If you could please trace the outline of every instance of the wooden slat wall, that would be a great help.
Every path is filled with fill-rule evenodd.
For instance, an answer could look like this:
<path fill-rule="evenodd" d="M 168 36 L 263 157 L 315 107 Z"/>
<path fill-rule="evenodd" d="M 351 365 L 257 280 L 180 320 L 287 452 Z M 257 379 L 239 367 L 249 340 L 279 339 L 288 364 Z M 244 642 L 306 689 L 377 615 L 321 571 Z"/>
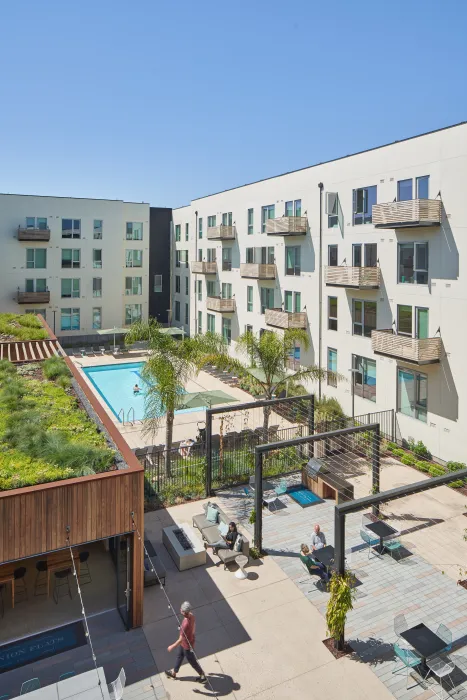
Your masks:
<path fill-rule="evenodd" d="M 374 352 L 404 359 L 419 364 L 436 362 L 440 362 L 442 343 L 440 337 L 436 337 L 424 339 L 419 339 L 395 334 L 390 330 L 378 330 L 372 332 L 372 348 Z"/>
<path fill-rule="evenodd" d="M 206 308 L 211 311 L 229 313 L 234 313 L 236 309 L 236 303 L 235 299 L 223 299 L 219 297 L 207 297 L 206 302 Z"/>
<path fill-rule="evenodd" d="M 217 262 L 195 261 L 191 263 L 191 272 L 195 274 L 217 274 Z"/>
<path fill-rule="evenodd" d="M 285 329 L 294 328 L 306 329 L 307 321 L 305 312 L 288 312 L 281 309 L 265 309 L 265 321 L 267 325 L 272 325 L 272 326 Z"/>
<path fill-rule="evenodd" d="M 231 240 L 235 239 L 236 235 L 236 230 L 234 226 L 223 225 L 219 225 L 214 227 L 207 227 L 207 240 Z"/>
<path fill-rule="evenodd" d="M 380 286 L 380 268 L 376 267 L 361 267 L 339 266 L 329 266 L 325 268 L 325 283 L 332 285 L 365 288 L 365 287 L 374 288 Z"/>
<path fill-rule="evenodd" d="M 242 263 L 241 262 L 240 269 L 240 273 L 241 277 L 257 279 L 276 279 L 276 268 L 275 264 Z"/>
<path fill-rule="evenodd" d="M 44 230 L 40 229 L 36 229 L 18 228 L 18 240 L 23 241 L 50 241 L 50 230 L 48 229 Z"/>
<path fill-rule="evenodd" d="M 386 203 L 373 205 L 372 210 L 372 221 L 374 225 L 382 225 L 399 224 L 402 222 L 412 223 L 410 222 L 435 222 L 439 223 L 441 220 L 441 200 L 416 199 L 406 201 Z"/>
<path fill-rule="evenodd" d="M 290 217 L 286 216 L 267 220 L 265 229 L 267 234 L 273 235 L 288 234 L 306 234 L 307 230 L 307 218 L 305 217 L 292 216 Z"/>

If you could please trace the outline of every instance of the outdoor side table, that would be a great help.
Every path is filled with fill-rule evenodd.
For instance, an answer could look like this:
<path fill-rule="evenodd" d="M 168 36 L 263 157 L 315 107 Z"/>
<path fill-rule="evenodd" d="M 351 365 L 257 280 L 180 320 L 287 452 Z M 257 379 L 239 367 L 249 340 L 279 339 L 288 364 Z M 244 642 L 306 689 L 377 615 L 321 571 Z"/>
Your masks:
<path fill-rule="evenodd" d="M 235 558 L 235 561 L 238 565 L 238 569 L 234 575 L 239 579 L 248 579 L 248 574 L 244 571 L 244 567 L 248 564 L 248 557 L 242 554 L 241 554 Z"/>
<path fill-rule="evenodd" d="M 376 522 L 367 524 L 365 525 L 365 529 L 369 530 L 378 536 L 380 540 L 380 544 L 375 549 L 379 554 L 383 554 L 384 550 L 384 546 L 383 539 L 391 535 L 396 535 L 398 531 L 383 521 L 377 520 Z"/>
<path fill-rule="evenodd" d="M 401 633 L 401 635 L 413 648 L 422 658 L 423 665 L 425 664 L 426 658 L 430 657 L 443 651 L 446 647 L 446 642 L 433 632 L 424 624 L 421 623 Z"/>

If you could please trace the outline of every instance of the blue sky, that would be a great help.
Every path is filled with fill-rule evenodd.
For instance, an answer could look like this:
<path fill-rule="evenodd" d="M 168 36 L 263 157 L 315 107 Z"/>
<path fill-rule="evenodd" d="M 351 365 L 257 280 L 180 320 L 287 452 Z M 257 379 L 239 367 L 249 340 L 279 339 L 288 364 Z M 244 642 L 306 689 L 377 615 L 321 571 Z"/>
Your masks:
<path fill-rule="evenodd" d="M 40 0 L 19 0 L 0 3 L 1 42 L 0 115 L 0 191 L 147 201 L 156 206 L 179 206 L 203 195 L 462 121 L 467 118 L 467 5 L 457 0 L 392 0 L 388 2 L 336 0 L 326 3 L 309 0 L 164 0 Z"/>

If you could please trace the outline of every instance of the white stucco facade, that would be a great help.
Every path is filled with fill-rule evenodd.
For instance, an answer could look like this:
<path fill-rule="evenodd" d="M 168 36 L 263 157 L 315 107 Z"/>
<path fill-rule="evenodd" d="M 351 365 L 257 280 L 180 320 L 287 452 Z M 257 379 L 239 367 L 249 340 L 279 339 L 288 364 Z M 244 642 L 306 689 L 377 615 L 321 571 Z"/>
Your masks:
<path fill-rule="evenodd" d="M 336 396 L 349 415 L 352 402 L 351 363 L 366 376 L 363 389 L 357 385 L 354 395 L 355 415 L 389 409 L 398 409 L 397 422 L 403 437 L 422 441 L 440 459 L 467 461 L 467 450 L 463 436 L 467 428 L 467 374 L 464 367 L 467 343 L 467 205 L 467 124 L 460 125 L 202 198 L 173 212 L 174 238 L 179 225 L 180 241 L 174 241 L 175 250 L 188 251 L 189 269 L 182 263 L 173 273 L 173 311 L 178 300 L 181 316 L 173 322 L 184 326 L 186 303 L 189 309 L 189 332 L 196 333 L 199 316 L 203 333 L 208 329 L 208 313 L 215 318 L 215 332 L 222 332 L 222 318 L 230 318 L 233 353 L 236 337 L 250 325 L 256 333 L 262 329 L 281 331 L 267 325 L 261 307 L 261 288 L 274 289 L 274 307 L 279 308 L 299 291 L 300 312 L 305 311 L 310 343 L 309 352 L 300 351 L 301 364 L 318 363 L 320 358 L 320 186 L 322 182 L 322 272 L 321 367 L 328 368 L 328 350 L 336 350 L 337 371 L 347 379 L 334 386 L 322 385 L 323 394 Z M 439 222 L 429 221 L 430 225 L 415 225 L 418 215 L 402 216 L 404 226 L 377 228 L 373 221 L 362 224 L 358 219 L 371 217 L 373 203 L 384 204 L 419 199 L 441 202 Z M 326 284 L 326 268 L 330 253 L 341 267 L 357 267 L 358 252 L 352 247 L 361 244 L 362 266 L 366 244 L 377 244 L 368 254 L 376 257 L 380 273 L 379 289 L 364 289 Z M 262 231 L 262 208 L 274 204 L 274 218 L 284 216 L 287 202 L 301 202 L 301 215 L 307 218 L 307 235 L 269 235 Z M 402 358 L 404 339 L 400 337 L 442 338 L 438 361 L 423 364 Z M 263 253 L 263 263 L 275 259 L 276 280 L 247 279 L 241 276 L 240 265 L 247 261 L 247 248 L 273 248 L 273 253 Z M 207 282 L 214 282 L 214 295 L 221 295 L 223 284 L 230 284 L 236 307 L 234 314 L 207 311 Z M 216 225 L 222 224 L 222 214 L 230 215 L 236 234 L 235 240 L 207 240 L 208 217 L 216 216 Z M 375 353 L 371 330 L 395 329 L 397 353 Z M 191 262 L 212 259 L 208 249 L 216 249 L 217 274 L 193 274 Z M 286 246 L 300 247 L 299 274 L 286 274 Z M 339 219 L 329 220 L 325 211 L 327 193 L 338 193 Z M 358 335 L 358 301 L 368 301 L 368 327 Z M 337 298 L 337 323 L 328 320 L 329 297 Z M 231 270 L 222 269 L 222 249 L 230 248 Z M 198 237 L 200 218 L 202 222 L 202 238 Z M 250 303 L 248 307 L 248 287 L 252 287 Z M 225 296 L 230 294 L 230 287 L 224 287 Z M 201 281 L 201 300 L 197 293 Z M 188 241 L 184 236 L 188 224 Z"/>
<path fill-rule="evenodd" d="M 149 204 L 107 200 L 0 194 L 0 307 L 3 312 L 45 311 L 46 319 L 57 335 L 92 335 L 100 327 L 104 329 L 125 325 L 132 305 L 132 313 L 147 319 L 148 309 L 149 217 Z M 50 231 L 49 241 L 20 240 L 39 227 Z M 51 294 L 47 303 L 36 293 L 45 289 Z M 34 292 L 18 303 L 18 294 Z M 131 285 L 125 281 L 129 277 L 138 279 Z M 139 251 L 132 255 L 130 263 L 128 251 Z"/>

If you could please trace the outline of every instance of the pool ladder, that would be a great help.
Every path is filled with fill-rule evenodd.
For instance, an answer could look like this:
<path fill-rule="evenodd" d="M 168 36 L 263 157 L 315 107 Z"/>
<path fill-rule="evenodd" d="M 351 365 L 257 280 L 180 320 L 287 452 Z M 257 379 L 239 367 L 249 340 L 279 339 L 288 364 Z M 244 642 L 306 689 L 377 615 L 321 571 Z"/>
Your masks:
<path fill-rule="evenodd" d="M 135 415 L 134 408 L 130 407 L 127 413 L 126 420 L 125 419 L 125 415 L 124 408 L 121 408 L 119 412 L 118 413 L 119 420 L 121 416 L 121 420 L 123 426 L 126 422 L 133 426 L 135 421 Z M 131 413 L 133 416 L 133 420 L 130 420 Z"/>

